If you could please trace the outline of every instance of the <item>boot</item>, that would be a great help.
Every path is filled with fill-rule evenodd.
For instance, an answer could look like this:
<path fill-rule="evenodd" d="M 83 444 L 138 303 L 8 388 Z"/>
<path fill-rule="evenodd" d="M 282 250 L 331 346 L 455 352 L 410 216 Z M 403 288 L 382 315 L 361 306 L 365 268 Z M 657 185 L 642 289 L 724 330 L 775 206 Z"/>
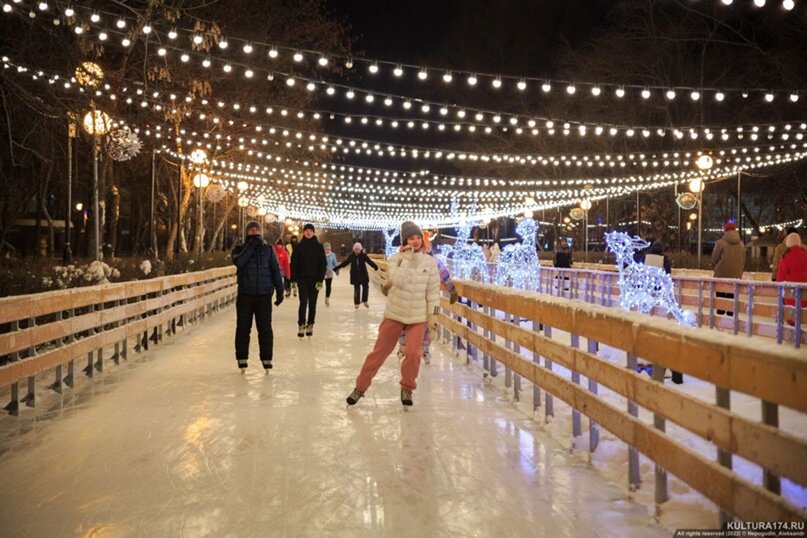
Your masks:
<path fill-rule="evenodd" d="M 412 395 L 412 391 L 402 388 L 401 391 L 401 400 L 403 405 L 406 406 L 412 406 L 413 404 Z"/>
<path fill-rule="evenodd" d="M 305 335 L 309 337 L 313 336 L 313 324 L 309 324 L 305 326 Z"/>
<path fill-rule="evenodd" d="M 327 308 L 330 304 L 330 300 L 327 296 L 325 299 L 325 305 Z"/>
<path fill-rule="evenodd" d="M 363 303 L 365 307 L 369 309 L 369 303 L 367 302 L 365 302 Z"/>
<path fill-rule="evenodd" d="M 354 306 L 357 311 L 359 308 L 359 304 L 355 304 Z"/>
<path fill-rule="evenodd" d="M 298 328 L 297 336 L 300 338 L 303 338 L 304 334 L 305 336 L 306 325 L 299 325 Z"/>
<path fill-rule="evenodd" d="M 363 392 L 356 388 L 352 392 L 346 399 L 347 404 L 351 406 L 356 404 L 360 398 L 364 397 L 364 392 Z"/>
<path fill-rule="evenodd" d="M 425 352 L 423 356 L 423 360 L 426 365 L 430 364 L 430 359 L 431 357 L 429 352 Z"/>
<path fill-rule="evenodd" d="M 238 367 L 243 375 L 246 371 L 248 365 L 247 360 L 238 360 L 237 363 Z"/>

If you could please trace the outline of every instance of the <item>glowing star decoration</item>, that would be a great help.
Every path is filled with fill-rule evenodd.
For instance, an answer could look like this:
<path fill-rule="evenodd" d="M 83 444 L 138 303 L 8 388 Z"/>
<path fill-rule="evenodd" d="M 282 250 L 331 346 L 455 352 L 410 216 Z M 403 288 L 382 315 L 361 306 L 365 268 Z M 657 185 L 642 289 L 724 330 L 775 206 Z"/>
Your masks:
<path fill-rule="evenodd" d="M 397 247 L 393 245 L 394 239 L 399 235 L 399 231 L 396 227 L 390 231 L 382 230 L 385 240 L 385 255 L 388 260 L 392 255 L 396 253 Z"/>
<path fill-rule="evenodd" d="M 632 238 L 623 232 L 610 232 L 605 234 L 607 246 L 616 256 L 616 261 L 619 272 L 620 304 L 621 308 L 647 314 L 652 312 L 656 307 L 661 307 L 671 314 L 681 325 L 695 326 L 695 316 L 693 312 L 681 309 L 675 298 L 672 278 L 661 268 L 635 262 L 632 255 L 635 250 L 641 250 L 651 246 L 648 242 L 638 237 Z"/>
<path fill-rule="evenodd" d="M 452 252 L 453 264 L 452 273 L 456 278 L 478 280 L 486 282 L 490 279 L 486 260 L 482 248 L 477 244 L 469 242 L 473 225 L 466 217 L 460 221 L 460 225 L 457 229 L 457 238 Z M 456 216 L 458 207 L 456 199 L 451 202 L 451 214 Z M 469 213 L 475 213 L 476 202 L 469 209 Z M 441 254 L 449 251 L 441 249 Z"/>
<path fill-rule="evenodd" d="M 126 128 L 113 129 L 107 136 L 106 143 L 106 152 L 109 157 L 116 161 L 127 161 L 137 155 L 141 147 L 141 143 L 137 134 Z"/>
<path fill-rule="evenodd" d="M 218 183 L 214 182 L 215 183 L 210 183 L 205 192 L 205 197 L 209 202 L 216 203 L 220 201 L 224 198 L 226 194 L 226 190 Z"/>
<path fill-rule="evenodd" d="M 694 208 L 697 204 L 697 197 L 692 193 L 688 192 L 684 192 L 679 194 L 676 198 L 676 202 L 679 207 L 683 209 L 688 210 Z"/>
<path fill-rule="evenodd" d="M 79 85 L 86 88 L 95 88 L 100 85 L 104 78 L 104 73 L 101 67 L 96 63 L 87 61 L 80 64 L 75 71 L 75 78 Z"/>
<path fill-rule="evenodd" d="M 507 245 L 501 252 L 496 269 L 496 285 L 509 285 L 514 288 L 533 291 L 538 289 L 540 281 L 540 265 L 537 253 L 536 239 L 537 225 L 536 221 L 530 218 L 523 218 L 517 223 L 516 232 L 523 239 L 520 244 Z"/>

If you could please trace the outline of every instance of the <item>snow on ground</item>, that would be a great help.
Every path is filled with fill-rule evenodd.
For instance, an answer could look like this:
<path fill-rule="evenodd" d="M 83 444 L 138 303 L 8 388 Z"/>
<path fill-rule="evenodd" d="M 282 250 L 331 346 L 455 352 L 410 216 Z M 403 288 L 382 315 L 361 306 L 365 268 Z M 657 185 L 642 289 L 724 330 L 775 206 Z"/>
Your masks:
<path fill-rule="evenodd" d="M 371 294 L 371 309 L 354 310 L 346 277 L 337 278 L 330 309 L 321 300 L 314 338 L 300 342 L 296 337 L 296 300 L 290 299 L 274 311 L 275 367 L 266 377 L 257 362 L 257 341 L 253 331 L 251 366 L 245 376 L 238 373 L 233 356 L 234 309 L 227 309 L 138 356 L 130 350 L 128 363 L 110 364 L 91 381 L 81 378 L 85 357 L 77 361 L 78 388 L 59 396 L 41 389 L 37 409 L 23 408 L 20 417 L 0 417 L 0 487 L 5 493 L 0 512 L 4 535 L 213 536 L 446 536 L 670 536 L 652 517 L 652 504 L 639 497 L 632 501 L 619 487 L 625 476 L 602 476 L 611 468 L 598 459 L 621 450 L 606 439 L 590 466 L 582 448 L 570 453 L 567 434 L 555 438 L 544 430 L 566 427 L 560 413 L 547 429 L 515 408 L 496 385 L 484 380 L 479 369 L 454 356 L 446 346 L 434 345 L 432 364 L 422 366 L 413 409 L 404 412 L 399 399 L 397 360 L 392 355 L 357 408 L 346 410 L 344 402 L 382 318 L 383 299 L 375 289 Z M 39 388 L 52 381 L 50 374 L 38 378 Z"/>

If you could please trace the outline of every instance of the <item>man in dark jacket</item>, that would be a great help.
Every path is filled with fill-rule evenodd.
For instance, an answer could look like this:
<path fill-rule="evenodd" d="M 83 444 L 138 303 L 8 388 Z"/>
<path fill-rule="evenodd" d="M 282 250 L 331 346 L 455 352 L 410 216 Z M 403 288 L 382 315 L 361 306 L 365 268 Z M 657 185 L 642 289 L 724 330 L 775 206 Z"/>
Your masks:
<path fill-rule="evenodd" d="M 291 259 L 291 280 L 296 283 L 299 291 L 300 306 L 298 312 L 298 337 L 313 336 L 313 327 L 315 322 L 318 291 L 322 288 L 326 270 L 326 259 L 323 245 L 319 243 L 315 233 L 314 225 L 309 223 L 304 226 L 303 237 L 294 248 Z"/>
<path fill-rule="evenodd" d="M 276 294 L 275 306 L 280 305 L 284 298 L 283 278 L 274 249 L 263 240 L 260 223 L 252 221 L 246 227 L 247 240 L 242 244 L 236 245 L 232 253 L 233 262 L 237 268 L 238 293 L 236 302 L 237 320 L 235 343 L 237 364 L 243 374 L 247 369 L 250 337 L 253 315 L 257 326 L 261 361 L 266 373 L 272 368 L 273 348 L 273 334 L 271 324 L 271 297 L 274 290 Z"/>

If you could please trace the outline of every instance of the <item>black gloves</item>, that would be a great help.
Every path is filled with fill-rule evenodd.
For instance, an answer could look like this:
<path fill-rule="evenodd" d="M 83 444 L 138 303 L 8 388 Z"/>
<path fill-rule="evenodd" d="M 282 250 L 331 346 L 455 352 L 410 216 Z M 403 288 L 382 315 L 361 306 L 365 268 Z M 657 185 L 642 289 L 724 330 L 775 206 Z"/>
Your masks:
<path fill-rule="evenodd" d="M 274 303 L 275 306 L 278 306 L 283 302 L 284 298 L 284 291 L 285 290 L 281 289 L 277 291 L 276 292 L 276 299 Z"/>

